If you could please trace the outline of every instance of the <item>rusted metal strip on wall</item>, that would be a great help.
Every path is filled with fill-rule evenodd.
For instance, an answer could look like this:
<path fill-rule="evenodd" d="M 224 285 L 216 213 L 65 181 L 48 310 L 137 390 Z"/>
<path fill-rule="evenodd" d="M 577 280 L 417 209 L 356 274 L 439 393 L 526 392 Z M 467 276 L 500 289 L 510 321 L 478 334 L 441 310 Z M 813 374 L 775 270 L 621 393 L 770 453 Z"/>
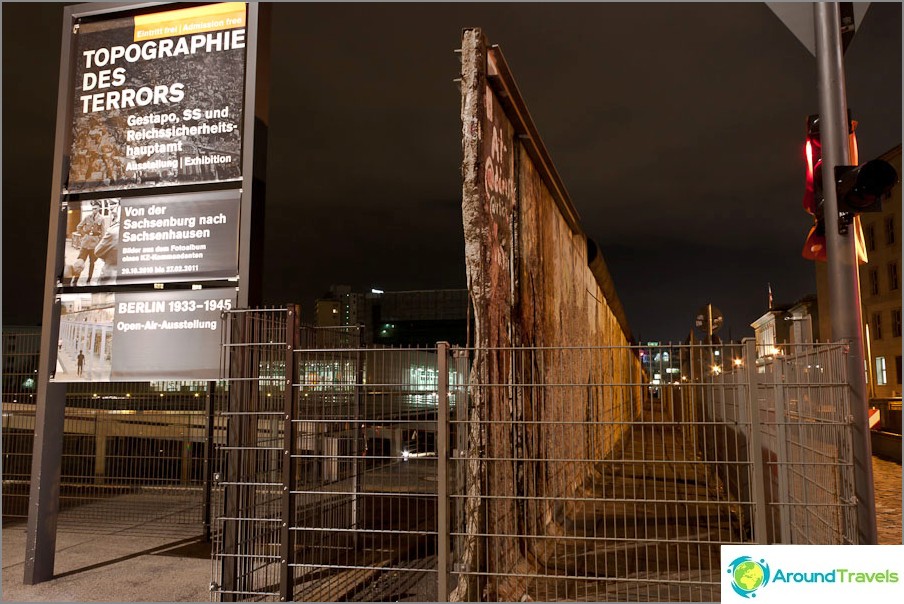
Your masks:
<path fill-rule="evenodd" d="M 557 206 L 571 229 L 577 233 L 582 233 L 579 215 L 573 204 L 535 125 L 510 69 L 498 44 L 487 48 L 487 79 L 501 106 L 505 108 L 506 115 L 511 122 L 518 140 L 522 143 L 541 176 Z"/>

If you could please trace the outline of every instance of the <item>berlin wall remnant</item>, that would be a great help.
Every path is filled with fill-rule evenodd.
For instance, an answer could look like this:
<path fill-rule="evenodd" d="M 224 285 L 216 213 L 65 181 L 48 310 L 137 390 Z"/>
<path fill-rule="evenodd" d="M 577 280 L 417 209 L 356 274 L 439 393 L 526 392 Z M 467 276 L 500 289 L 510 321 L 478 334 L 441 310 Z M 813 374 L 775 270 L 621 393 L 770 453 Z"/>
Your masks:
<path fill-rule="evenodd" d="M 628 378 L 642 374 L 639 360 L 623 355 L 608 362 L 579 367 L 567 362 L 548 362 L 548 355 L 516 352 L 520 347 L 625 346 L 631 342 L 625 315 L 598 247 L 582 231 L 577 214 L 543 144 L 499 48 L 489 47 L 481 29 L 466 29 L 462 41 L 462 69 L 463 219 L 467 280 L 474 311 L 475 356 L 471 370 L 471 426 L 482 426 L 468 435 L 465 512 L 467 540 L 460 561 L 467 571 L 487 576 L 483 597 L 503 601 L 518 601 L 527 595 L 526 577 L 550 562 L 562 531 L 560 501 L 575 494 L 593 470 L 590 461 L 605 459 L 639 411 L 641 389 Z M 462 578 L 449 598 L 453 600 L 471 599 L 474 587 Z M 552 385 L 588 384 L 586 388 L 566 388 Z M 475 535 L 488 535 L 482 543 Z"/>

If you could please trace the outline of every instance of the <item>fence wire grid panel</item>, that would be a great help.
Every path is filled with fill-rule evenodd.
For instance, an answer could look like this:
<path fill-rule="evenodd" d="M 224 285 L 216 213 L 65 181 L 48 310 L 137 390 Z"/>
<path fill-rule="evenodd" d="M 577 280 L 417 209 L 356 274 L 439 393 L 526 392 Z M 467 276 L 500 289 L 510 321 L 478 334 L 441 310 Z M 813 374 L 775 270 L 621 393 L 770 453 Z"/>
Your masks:
<path fill-rule="evenodd" d="M 741 483 L 752 482 L 752 464 L 712 441 L 737 441 L 740 437 L 737 424 L 704 417 L 711 363 L 704 364 L 700 348 L 611 348 L 525 349 L 478 351 L 497 363 L 510 362 L 512 379 L 500 384 L 468 383 L 470 399 L 493 402 L 506 401 L 515 411 L 513 420 L 479 420 L 457 415 L 458 433 L 481 436 L 485 442 L 461 442 L 454 463 L 459 481 L 453 499 L 458 526 L 452 529 L 459 569 L 450 600 L 708 601 L 719 598 L 720 544 L 751 542 L 751 494 L 731 491 L 726 479 Z M 511 438 L 510 448 L 498 443 Z"/>
<path fill-rule="evenodd" d="M 291 310 L 232 312 L 224 358 L 231 397 L 221 413 L 228 423 L 221 488 L 225 503 L 216 520 L 212 592 L 220 600 L 321 601 L 717 601 L 720 596 L 720 545 L 749 543 L 852 543 L 856 532 L 843 345 L 820 345 L 782 352 L 745 345 L 673 345 L 656 347 L 459 349 L 442 344 L 430 349 L 362 348 L 357 330 L 325 331 L 301 327 Z M 491 384 L 476 378 L 481 363 L 495 363 L 502 378 Z"/>
<path fill-rule="evenodd" d="M 223 448 L 225 478 L 218 483 L 224 497 L 224 509 L 216 524 L 212 592 L 222 600 L 372 601 L 385 599 L 423 601 L 437 600 L 437 466 L 438 350 L 363 350 L 358 329 L 316 329 L 299 326 L 293 310 L 236 312 L 230 316 L 225 359 L 230 395 L 228 407 L 221 414 L 228 418 L 227 443 Z"/>
<path fill-rule="evenodd" d="M 59 528 L 71 531 L 117 530 L 138 533 L 174 533 L 186 536 L 202 533 L 207 522 L 209 462 L 207 444 L 217 429 L 208 423 L 210 398 L 219 392 L 206 382 L 90 383 L 67 384 L 63 450 L 61 467 Z M 39 355 L 40 329 L 3 333 L 4 356 L 2 429 L 3 453 L 3 523 L 24 522 L 27 518 L 35 424 L 36 384 Z"/>
<path fill-rule="evenodd" d="M 786 346 L 784 353 L 766 360 L 758 393 L 764 448 L 772 453 L 764 460 L 767 497 L 771 504 L 768 513 L 768 538 L 770 542 L 803 544 L 856 543 L 856 499 L 854 495 L 854 470 L 850 420 L 851 412 L 844 367 L 847 347 L 840 343 L 814 349 L 801 346 Z"/>

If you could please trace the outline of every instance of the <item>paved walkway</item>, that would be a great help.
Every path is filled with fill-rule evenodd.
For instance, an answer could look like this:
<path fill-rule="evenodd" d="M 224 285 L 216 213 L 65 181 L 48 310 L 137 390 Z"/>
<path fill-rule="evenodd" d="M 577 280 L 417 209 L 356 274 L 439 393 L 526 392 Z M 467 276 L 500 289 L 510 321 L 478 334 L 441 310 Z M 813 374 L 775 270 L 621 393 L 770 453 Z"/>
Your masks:
<path fill-rule="evenodd" d="M 147 513 L 131 499 L 121 498 L 136 513 L 131 515 L 108 509 L 107 516 L 86 513 L 86 507 L 112 505 L 108 501 L 63 511 L 60 515 L 56 546 L 55 579 L 34 586 L 23 585 L 26 535 L 24 521 L 4 525 L 2 532 L 2 601 L 34 601 L 208 602 L 211 567 L 210 545 L 201 538 L 199 525 L 181 523 L 179 516 L 172 514 L 166 500 L 159 503 L 157 516 L 149 521 Z"/>
<path fill-rule="evenodd" d="M 53 580 L 32 586 L 23 585 L 25 536 L 24 525 L 3 530 L 2 600 L 7 601 L 49 601 L 194 602 L 209 601 L 210 561 L 208 547 L 197 538 L 176 541 L 158 537 L 153 538 L 124 535 L 88 535 L 84 533 L 58 532 L 57 543 L 56 576 Z"/>
<path fill-rule="evenodd" d="M 873 465 L 877 519 L 878 544 L 883 545 L 902 544 L 902 466 L 894 462 L 873 458 Z"/>
<path fill-rule="evenodd" d="M 103 526 L 99 520 L 81 521 L 78 527 L 61 519 L 62 528 L 58 531 L 56 567 L 56 579 L 34 586 L 23 585 L 25 541 L 25 523 L 5 526 L 2 531 L 2 601 L 33 601 L 210 602 L 209 585 L 212 570 L 209 545 L 184 525 L 171 524 L 128 526 L 121 524 Z M 876 503 L 880 544 L 902 544 L 902 467 L 896 463 L 874 458 L 873 463 L 876 486 Z"/>

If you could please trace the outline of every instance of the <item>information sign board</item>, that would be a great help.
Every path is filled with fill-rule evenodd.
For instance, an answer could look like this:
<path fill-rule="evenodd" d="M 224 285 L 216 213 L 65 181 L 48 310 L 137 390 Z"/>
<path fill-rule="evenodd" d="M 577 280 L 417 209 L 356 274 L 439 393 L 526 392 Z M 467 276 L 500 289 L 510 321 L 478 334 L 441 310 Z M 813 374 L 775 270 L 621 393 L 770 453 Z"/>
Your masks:
<path fill-rule="evenodd" d="M 67 192 L 72 193 L 240 179 L 246 47 L 246 2 L 229 2 L 98 21 L 84 20 L 74 28 L 74 90 L 71 103 L 72 131 Z"/>
<path fill-rule="evenodd" d="M 175 290 L 134 292 L 61 294 L 59 298 L 61 307 L 57 363 L 53 381 L 66 382 L 142 381 L 175 379 L 188 380 L 218 380 L 222 328 L 221 313 L 236 305 L 236 290 L 232 288 L 211 288 L 198 290 Z"/>
<path fill-rule="evenodd" d="M 238 245 L 240 193 L 237 189 L 208 192 L 102 199 L 70 204 L 71 212 L 62 280 L 62 286 L 85 286 L 208 280 L 234 278 L 238 275 Z"/>

